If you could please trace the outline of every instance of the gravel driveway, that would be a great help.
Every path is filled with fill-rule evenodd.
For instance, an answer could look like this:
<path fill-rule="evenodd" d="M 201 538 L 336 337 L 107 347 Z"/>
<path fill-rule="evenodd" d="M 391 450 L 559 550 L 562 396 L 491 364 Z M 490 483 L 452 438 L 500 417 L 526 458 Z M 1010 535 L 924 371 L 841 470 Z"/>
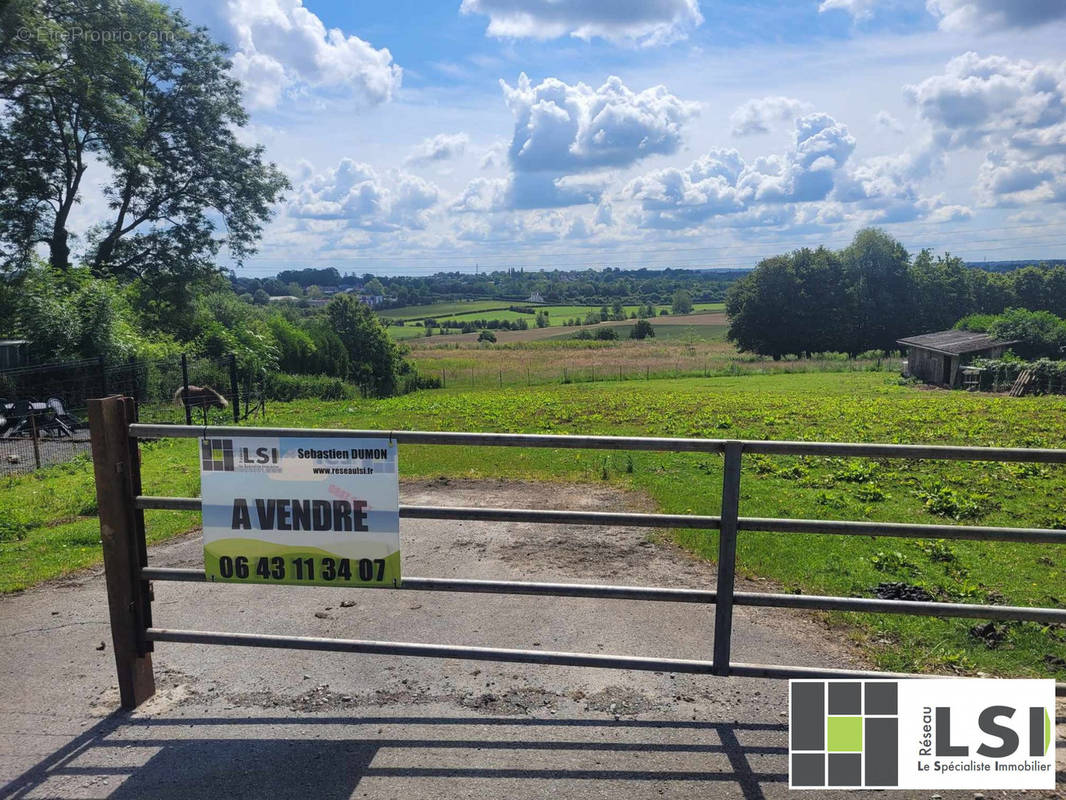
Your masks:
<path fill-rule="evenodd" d="M 113 712 L 118 705 L 102 575 L 97 569 L 0 600 L 0 790 L 0 797 L 117 798 L 414 798 L 783 797 L 787 792 L 786 682 L 639 672 L 200 646 L 159 643 L 154 654 L 158 694 L 132 715 Z M 710 659 L 714 607 L 650 602 L 336 589 L 156 583 L 153 615 L 158 626 Z M 714 569 L 647 531 L 617 528 L 407 520 L 402 525 L 405 572 L 409 575 L 714 587 Z M 861 659 L 815 617 L 784 610 L 737 608 L 733 631 L 736 661 L 861 668 Z M 643 498 L 600 486 L 445 481 L 403 484 L 403 503 L 421 504 L 651 510 Z M 201 566 L 203 546 L 193 534 L 151 550 L 153 565 Z M 767 591 L 771 586 L 749 582 L 737 588 Z"/>

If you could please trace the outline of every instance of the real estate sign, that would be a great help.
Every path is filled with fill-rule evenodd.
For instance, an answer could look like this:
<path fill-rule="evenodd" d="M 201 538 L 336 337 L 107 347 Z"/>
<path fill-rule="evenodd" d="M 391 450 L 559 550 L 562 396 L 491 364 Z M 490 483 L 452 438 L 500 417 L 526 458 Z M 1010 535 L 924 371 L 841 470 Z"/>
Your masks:
<path fill-rule="evenodd" d="M 203 528 L 205 570 L 208 581 L 341 586 L 398 586 L 400 581 L 399 502 L 396 442 L 386 439 L 275 437 L 225 437 L 200 439 Z"/>

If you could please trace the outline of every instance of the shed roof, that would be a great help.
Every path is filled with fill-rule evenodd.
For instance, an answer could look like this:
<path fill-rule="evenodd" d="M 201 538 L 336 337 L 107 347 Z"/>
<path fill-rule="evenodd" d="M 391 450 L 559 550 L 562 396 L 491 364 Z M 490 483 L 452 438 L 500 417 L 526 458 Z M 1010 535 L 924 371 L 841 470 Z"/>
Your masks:
<path fill-rule="evenodd" d="M 1017 340 L 1000 340 L 986 333 L 952 329 L 900 339 L 897 343 L 905 346 L 925 349 L 948 355 L 960 355 L 1015 344 Z"/>

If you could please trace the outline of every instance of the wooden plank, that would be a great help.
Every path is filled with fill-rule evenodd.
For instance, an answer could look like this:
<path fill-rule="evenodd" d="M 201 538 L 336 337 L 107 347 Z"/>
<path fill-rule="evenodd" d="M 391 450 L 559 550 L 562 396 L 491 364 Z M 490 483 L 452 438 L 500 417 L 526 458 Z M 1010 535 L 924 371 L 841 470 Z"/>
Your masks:
<path fill-rule="evenodd" d="M 140 489 L 136 444 L 131 444 L 127 427 L 133 412 L 132 399 L 118 397 L 90 400 L 88 406 L 95 477 L 113 646 L 122 708 L 134 709 L 155 693 L 151 654 L 144 632 L 150 623 L 147 583 L 139 579 L 139 567 L 145 564 L 146 551 L 144 539 L 143 513 L 135 509 L 133 501 Z"/>

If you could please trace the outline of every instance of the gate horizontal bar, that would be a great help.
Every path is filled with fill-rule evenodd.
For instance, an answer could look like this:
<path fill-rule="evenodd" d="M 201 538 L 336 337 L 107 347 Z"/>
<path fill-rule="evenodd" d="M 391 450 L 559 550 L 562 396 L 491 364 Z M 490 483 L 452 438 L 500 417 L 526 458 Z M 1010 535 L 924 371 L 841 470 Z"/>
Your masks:
<path fill-rule="evenodd" d="M 524 509 L 414 506 L 399 505 L 399 515 L 403 518 L 568 524 L 585 525 L 650 527 L 700 529 L 716 529 L 719 525 L 719 517 L 715 516 L 612 512 L 591 512 L 545 509 Z M 134 506 L 141 509 L 202 510 L 202 501 L 198 498 L 160 497 L 137 496 Z"/>
<path fill-rule="evenodd" d="M 703 674 L 712 674 L 713 662 L 702 660 L 620 656 L 614 655 L 381 641 L 338 639 L 317 637 L 186 630 L 180 629 L 147 628 L 146 635 L 149 641 L 353 653 L 473 660 L 499 662 Z M 813 667 L 772 666 L 740 663 L 729 665 L 730 674 L 743 677 L 798 678 L 840 677 L 845 678 L 878 677 L 882 678 L 933 677 L 896 673 Z"/>
<path fill-rule="evenodd" d="M 594 598 L 624 599 L 654 601 L 715 604 L 716 592 L 696 589 L 562 583 L 502 581 L 463 579 L 447 579 L 404 577 L 401 586 L 394 588 L 418 591 L 438 591 L 470 593 L 529 595 Z M 185 582 L 207 582 L 203 570 L 183 568 L 149 568 L 141 569 L 141 577 L 146 580 Z"/>
<path fill-rule="evenodd" d="M 925 601 L 913 601 L 872 598 L 860 598 L 770 593 L 755 593 L 737 592 L 733 603 L 737 605 L 867 613 L 884 613 L 923 616 L 1028 621 L 1051 623 L 1066 623 L 1066 609 L 987 605 Z"/>
<path fill-rule="evenodd" d="M 146 637 L 149 641 L 256 647 L 457 659 L 518 663 L 709 674 L 713 673 L 710 661 L 529 650 L 398 642 L 338 639 L 318 637 L 199 631 L 156 628 L 146 629 Z"/>
<path fill-rule="evenodd" d="M 603 449 L 690 452 L 721 452 L 724 447 L 724 440 L 690 438 L 597 436 L 542 434 L 513 434 L 469 432 L 397 431 L 334 429 L 320 429 L 231 426 L 196 426 L 147 423 L 136 423 L 129 426 L 130 436 L 138 438 L 208 438 L 245 436 L 254 437 L 271 437 L 292 436 L 306 438 L 387 438 L 403 444 L 559 448 L 566 449 Z"/>
<path fill-rule="evenodd" d="M 713 665 L 711 661 L 641 657 L 629 657 L 610 655 L 394 642 L 337 639 L 314 637 L 199 631 L 151 627 L 144 632 L 148 641 L 181 643 L 272 648 L 475 660 L 512 663 L 523 663 L 704 674 L 712 674 Z M 766 665 L 733 662 L 729 666 L 729 676 L 764 678 L 835 678 L 866 679 L 891 678 L 895 679 L 916 678 L 933 679 L 944 676 L 832 668 Z M 1066 696 L 1066 684 L 1058 683 L 1056 689 L 1057 696 Z"/>
<path fill-rule="evenodd" d="M 226 426 L 199 426 L 137 423 L 129 425 L 130 435 L 137 438 L 192 438 L 237 436 L 331 438 L 389 438 L 402 444 L 530 447 L 688 452 L 723 452 L 727 440 L 671 437 L 637 437 L 542 434 L 513 434 L 470 432 L 398 431 Z M 876 443 L 853 443 L 741 440 L 743 452 L 774 455 L 848 456 L 916 459 L 1066 463 L 1066 449 L 981 447 Z"/>
<path fill-rule="evenodd" d="M 740 530 L 747 531 L 900 537 L 912 538 L 983 540 L 1028 543 L 1051 543 L 1066 544 L 1066 531 L 1052 529 L 999 527 L 854 521 L 740 517 L 738 524 Z"/>
<path fill-rule="evenodd" d="M 933 602 L 768 593 L 737 592 L 734 596 L 735 605 L 831 611 L 847 611 L 863 613 L 888 613 L 906 615 L 1028 621 L 1051 623 L 1066 623 L 1066 609 L 1060 609 Z M 405 577 L 398 588 L 403 590 L 620 599 L 671 602 L 715 604 L 717 596 L 715 591 L 660 587 L 639 587 L 610 585 Z M 206 578 L 202 570 L 184 568 L 149 568 L 141 569 L 141 577 L 146 580 L 189 582 L 205 582 Z"/>
<path fill-rule="evenodd" d="M 1066 544 L 1066 531 L 1043 529 L 822 520 L 739 517 L 738 528 L 742 531 L 878 536 L 917 538 L 987 540 L 1032 543 L 1053 543 Z M 713 530 L 720 526 L 720 516 L 631 513 L 592 512 L 559 510 L 416 506 L 401 505 L 398 510 L 401 518 L 518 522 L 697 529 Z M 147 510 L 201 510 L 201 499 L 195 498 L 137 496 L 134 507 Z"/>

